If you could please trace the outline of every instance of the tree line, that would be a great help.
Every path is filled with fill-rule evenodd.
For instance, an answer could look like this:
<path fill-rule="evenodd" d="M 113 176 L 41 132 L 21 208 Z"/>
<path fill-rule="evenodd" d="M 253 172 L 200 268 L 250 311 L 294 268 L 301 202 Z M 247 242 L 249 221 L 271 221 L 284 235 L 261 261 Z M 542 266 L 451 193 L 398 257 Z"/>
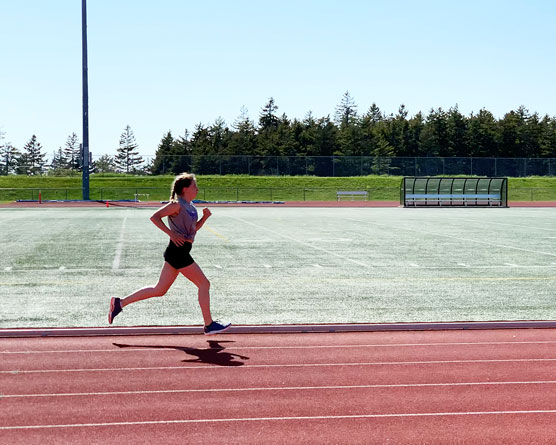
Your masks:
<path fill-rule="evenodd" d="M 47 164 L 46 155 L 36 135 L 33 135 L 20 151 L 10 143 L 4 143 L 0 145 L 0 175 L 6 175 L 10 174 L 33 175 L 43 174 L 46 170 L 49 174 L 64 176 L 73 174 L 83 170 L 83 151 L 77 134 L 73 132 L 67 138 L 64 146 L 53 152 L 51 160 Z M 90 159 L 89 168 L 91 173 L 100 172 L 118 172 L 135 174 L 140 173 L 150 173 L 150 165 L 144 165 L 144 161 L 137 151 L 138 145 L 129 124 L 121 134 L 119 145 L 115 156 L 104 155 L 97 160 Z M 0 131 L 0 141 L 5 138 L 5 134 Z"/>
<path fill-rule="evenodd" d="M 113 171 L 154 174 L 184 171 L 183 156 L 213 155 L 222 156 L 361 156 L 384 157 L 459 157 L 556 158 L 556 117 L 531 112 L 523 106 L 508 112 L 499 120 L 486 108 L 466 116 L 459 111 L 457 105 L 447 110 L 440 108 L 430 110 L 426 115 L 421 112 L 411 116 L 403 103 L 395 114 L 386 114 L 374 103 L 362 114 L 350 94 L 346 91 L 333 116 L 315 117 L 310 111 L 303 119 L 291 118 L 278 112 L 279 108 L 272 97 L 261 109 L 257 121 L 251 120 L 245 107 L 230 126 L 221 117 L 209 125 L 198 123 L 192 131 L 186 130 L 182 136 L 174 137 L 170 130 L 163 135 L 153 159 L 146 163 L 137 153 L 137 146 L 131 128 L 127 126 L 120 140 L 120 147 L 115 156 L 105 155 L 92 163 L 92 171 L 103 172 Z M 34 136 L 19 155 L 14 155 L 13 148 L 6 143 L 0 147 L 0 172 L 32 174 L 35 170 L 22 170 L 18 165 L 36 165 L 40 156 Z M 75 133 L 67 140 L 65 148 L 56 152 L 52 163 L 54 168 L 79 169 L 76 158 L 77 137 Z"/>

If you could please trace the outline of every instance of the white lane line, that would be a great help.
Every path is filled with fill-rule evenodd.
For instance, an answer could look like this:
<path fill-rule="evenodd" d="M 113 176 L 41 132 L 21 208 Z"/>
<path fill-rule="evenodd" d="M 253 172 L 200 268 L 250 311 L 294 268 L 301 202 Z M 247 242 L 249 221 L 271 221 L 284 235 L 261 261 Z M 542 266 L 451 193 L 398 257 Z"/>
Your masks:
<path fill-rule="evenodd" d="M 443 346 L 451 348 L 455 346 L 493 346 L 510 345 L 514 346 L 527 345 L 551 345 L 556 344 L 556 340 L 539 340 L 537 341 L 502 341 L 480 342 L 444 342 L 422 343 L 403 343 L 381 344 L 348 344 L 282 346 L 239 346 L 241 347 L 229 346 L 221 349 L 217 348 L 199 348 L 179 346 L 140 346 L 138 345 L 120 348 L 102 349 L 78 349 L 68 350 L 4 351 L 0 351 L 0 354 L 18 354 L 22 355 L 33 354 L 72 353 L 121 353 L 127 351 L 132 351 L 136 352 L 141 351 L 149 352 L 156 351 L 186 351 L 190 350 L 213 351 L 224 350 L 228 351 L 251 350 L 265 350 L 332 349 L 375 348 L 390 348 L 439 347 Z"/>
<path fill-rule="evenodd" d="M 293 241 L 297 243 L 325 253 L 329 256 L 333 256 L 341 259 L 367 268 L 372 266 L 367 264 L 336 253 L 329 249 L 321 248 L 313 245 L 309 243 L 305 242 L 284 234 L 277 232 L 268 228 L 251 222 L 237 217 L 226 215 L 228 217 L 244 224 L 250 225 L 274 234 L 279 236 Z"/>
<path fill-rule="evenodd" d="M 51 428 L 55 429 L 66 428 L 103 427 L 114 426 L 126 426 L 149 425 L 172 424 L 190 424 L 244 422 L 298 421 L 321 420 L 358 419 L 385 418 L 399 418 L 465 416 L 506 415 L 549 414 L 556 414 L 556 410 L 516 410 L 514 411 L 486 411 L 442 412 L 408 413 L 368 414 L 343 415 L 321 416 L 256 417 L 238 418 L 196 419 L 151 420 L 145 421 L 74 424 L 65 424 L 6 426 L 0 427 L 0 430 L 13 430 L 44 429 Z"/>
<path fill-rule="evenodd" d="M 547 228 L 535 226 L 532 226 L 517 224 L 501 223 L 492 221 L 488 221 L 487 225 L 499 225 L 525 228 L 530 230 L 534 229 L 552 231 L 556 231 L 556 229 L 552 228 Z M 462 221 L 473 222 L 481 224 L 483 226 L 485 225 L 485 221 L 476 220 L 452 217 L 447 217 L 447 219 L 453 219 L 458 221 Z"/>
<path fill-rule="evenodd" d="M 423 230 L 413 229 L 402 227 L 395 227 L 391 225 L 378 223 L 370 221 L 365 221 L 349 218 L 345 219 L 365 224 L 386 227 L 390 229 L 402 230 L 409 231 L 421 234 L 425 234 L 455 239 L 459 241 L 466 241 L 474 243 L 482 244 L 509 249 L 522 251 L 555 257 L 556 257 L 556 253 L 553 253 L 523 248 L 484 241 L 461 237 Z"/>
<path fill-rule="evenodd" d="M 124 216 L 121 228 L 119 240 L 117 245 L 116 250 L 115 256 L 112 265 L 112 271 L 115 271 L 119 269 L 120 260 L 123 246 L 125 229 L 126 219 L 127 221 L 127 216 Z"/>
<path fill-rule="evenodd" d="M 183 366 L 153 367 L 148 367 L 106 368 L 52 369 L 44 370 L 40 369 L 34 370 L 18 370 L 0 371 L 0 375 L 10 374 L 14 375 L 23 374 L 69 373 L 84 372 L 116 372 L 149 371 L 184 370 L 189 370 L 193 369 L 203 371 L 209 369 L 219 369 L 224 370 L 278 368 L 300 368 L 323 367 L 349 367 L 356 366 L 360 367 L 369 366 L 401 366 L 424 365 L 458 364 L 503 363 L 525 363 L 556 362 L 556 358 L 529 358 L 525 359 L 486 359 L 464 360 L 442 360 L 420 361 L 386 362 L 364 362 L 330 363 L 290 364 L 268 364 L 254 365 L 232 366 L 213 365 Z"/>
<path fill-rule="evenodd" d="M 125 395 L 164 394 L 195 393 L 245 392 L 260 392 L 271 391 L 275 392 L 284 391 L 346 390 L 363 389 L 413 388 L 448 387 L 498 386 L 546 385 L 556 385 L 556 380 L 549 380 L 545 381 L 515 381 L 485 382 L 455 382 L 433 383 L 381 384 L 357 385 L 335 385 L 313 386 L 281 387 L 257 387 L 235 388 L 216 388 L 194 389 L 152 390 L 118 391 L 93 392 L 73 393 L 52 393 L 30 394 L 3 394 L 0 399 L 7 398 L 29 398 L 52 397 L 79 397 Z"/>

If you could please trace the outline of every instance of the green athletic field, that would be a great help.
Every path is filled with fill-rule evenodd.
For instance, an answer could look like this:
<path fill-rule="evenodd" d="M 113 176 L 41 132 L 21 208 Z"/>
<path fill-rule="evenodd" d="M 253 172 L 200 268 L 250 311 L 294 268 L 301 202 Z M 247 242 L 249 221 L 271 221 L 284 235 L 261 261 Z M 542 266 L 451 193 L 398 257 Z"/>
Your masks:
<path fill-rule="evenodd" d="M 440 321 L 489 320 L 537 320 L 556 319 L 556 208 L 462 209 L 344 208 L 289 208 L 277 206 L 270 208 L 212 208 L 213 215 L 198 235 L 192 253 L 211 281 L 213 316 L 239 324 L 270 323 Z M 0 259 L 0 327 L 106 326 L 110 296 L 123 296 L 138 288 L 156 283 L 167 238 L 148 220 L 154 209 L 112 208 L 37 209 L 0 209 L 0 242 L 3 250 Z M 165 298 L 143 301 L 127 308 L 115 321 L 114 326 L 202 324 L 194 286 L 180 276 Z"/>

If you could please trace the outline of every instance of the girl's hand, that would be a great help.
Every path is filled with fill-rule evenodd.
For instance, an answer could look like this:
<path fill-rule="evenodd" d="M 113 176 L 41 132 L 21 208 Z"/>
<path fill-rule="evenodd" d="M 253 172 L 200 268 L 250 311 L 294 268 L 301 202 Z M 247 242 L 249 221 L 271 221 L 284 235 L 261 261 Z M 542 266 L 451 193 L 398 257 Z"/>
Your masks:
<path fill-rule="evenodd" d="M 186 241 L 188 241 L 184 236 L 178 233 L 174 232 L 172 232 L 172 233 L 170 236 L 171 241 L 176 245 L 179 247 L 183 245 Z"/>
<path fill-rule="evenodd" d="M 207 208 L 204 208 L 203 211 L 203 217 L 206 219 L 212 215 L 211 211 Z"/>

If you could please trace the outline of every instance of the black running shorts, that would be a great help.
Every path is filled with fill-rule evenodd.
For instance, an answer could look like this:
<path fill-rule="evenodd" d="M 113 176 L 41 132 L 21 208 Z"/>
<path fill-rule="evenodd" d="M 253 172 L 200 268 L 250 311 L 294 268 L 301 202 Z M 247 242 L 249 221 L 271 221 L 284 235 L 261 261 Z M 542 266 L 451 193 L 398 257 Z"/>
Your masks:
<path fill-rule="evenodd" d="M 164 253 L 164 258 L 170 265 L 176 269 L 180 269 L 189 266 L 194 263 L 194 259 L 191 257 L 190 252 L 193 244 L 189 242 L 185 242 L 182 246 L 178 246 L 171 241 L 170 241 Z"/>

